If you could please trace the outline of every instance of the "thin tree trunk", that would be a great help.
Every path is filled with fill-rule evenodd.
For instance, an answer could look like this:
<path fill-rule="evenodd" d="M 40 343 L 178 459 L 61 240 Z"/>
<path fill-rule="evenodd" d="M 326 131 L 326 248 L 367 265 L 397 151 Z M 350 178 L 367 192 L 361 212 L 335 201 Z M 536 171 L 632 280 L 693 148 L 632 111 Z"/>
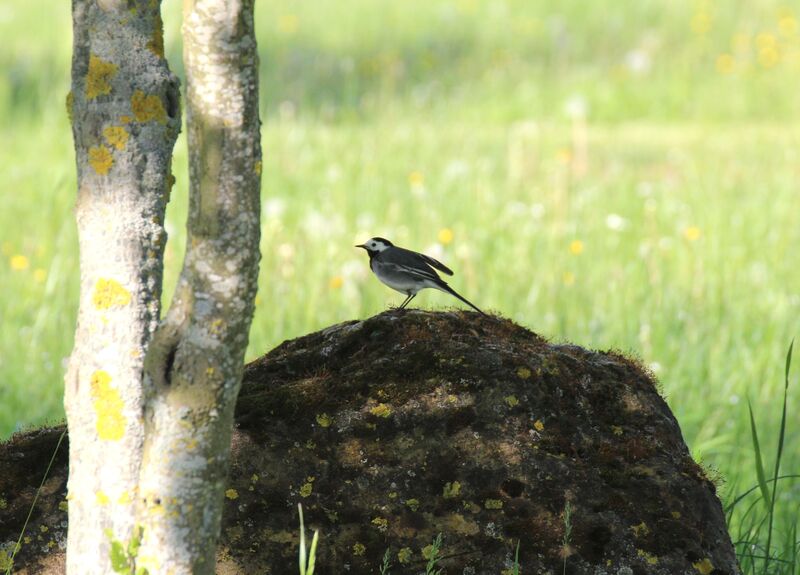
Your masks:
<path fill-rule="evenodd" d="M 164 60 L 160 1 L 73 0 L 74 44 L 72 67 L 72 88 L 66 103 L 72 119 L 78 178 L 77 216 L 80 247 L 81 294 L 74 347 L 65 379 L 65 405 L 70 434 L 68 573 L 81 575 L 110 572 L 110 540 L 128 541 L 132 536 L 136 515 L 137 489 L 144 438 L 142 376 L 145 353 L 159 319 L 163 248 L 166 240 L 163 219 L 172 179 L 170 172 L 172 150 L 180 128 L 178 83 Z"/>
<path fill-rule="evenodd" d="M 228 464 L 233 409 L 239 389 L 257 285 L 259 253 L 260 124 L 258 114 L 258 67 L 253 22 L 253 0 L 185 0 L 184 36 L 187 77 L 191 192 L 188 245 L 184 266 L 168 316 L 158 328 L 165 233 L 162 225 L 171 182 L 171 154 L 180 126 L 178 85 L 164 58 L 159 0 L 73 0 L 74 35 L 73 86 L 67 102 L 73 121 L 79 187 L 77 211 L 81 254 L 81 297 L 76 340 L 66 379 L 65 403 L 70 433 L 68 572 L 76 574 L 110 573 L 111 541 L 126 545 L 143 533 L 137 557 L 122 558 L 154 573 L 212 573 Z"/>
<path fill-rule="evenodd" d="M 239 390 L 258 280 L 260 225 L 259 195 L 261 166 L 260 125 L 258 110 L 258 61 L 253 22 L 253 0 L 185 0 L 183 34 L 187 89 L 187 121 L 191 189 L 187 249 L 182 273 L 167 318 L 154 337 L 146 360 L 147 388 L 144 455 L 140 475 L 140 523 L 144 530 L 138 565 L 156 573 L 212 574 L 227 474 L 234 405 Z"/>

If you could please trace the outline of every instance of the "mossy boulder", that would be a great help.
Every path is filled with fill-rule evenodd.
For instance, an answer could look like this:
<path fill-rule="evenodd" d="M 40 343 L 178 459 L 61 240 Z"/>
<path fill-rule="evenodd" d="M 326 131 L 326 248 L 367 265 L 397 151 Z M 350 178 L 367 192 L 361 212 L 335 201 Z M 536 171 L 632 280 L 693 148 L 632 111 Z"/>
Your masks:
<path fill-rule="evenodd" d="M 598 353 L 572 345 L 553 344 L 507 320 L 466 312 L 392 311 L 362 321 L 344 323 L 285 343 L 247 366 L 237 409 L 232 462 L 218 558 L 218 573 L 282 574 L 295 572 L 298 537 L 297 503 L 303 503 L 307 526 L 321 531 L 316 570 L 325 574 L 376 574 L 388 548 L 394 574 L 423 572 L 432 540 L 443 533 L 440 567 L 449 575 L 510 574 L 518 542 L 521 573 L 620 574 L 739 574 L 739 570 L 714 485 L 690 456 L 677 423 L 645 368 L 615 352 Z M 0 542 L 14 539 L 49 453 L 32 446 L 56 441 L 56 430 L 18 436 L 0 448 L 0 466 L 16 466 L 27 460 L 28 482 L 19 474 L 0 480 L 0 496 L 15 502 L 0 511 Z M 61 536 L 67 515 L 58 507 L 64 496 L 66 458 L 61 456 L 28 532 L 38 538 L 44 525 L 56 544 L 43 540 L 23 546 L 17 565 L 31 573 L 56 572 L 63 567 Z"/>

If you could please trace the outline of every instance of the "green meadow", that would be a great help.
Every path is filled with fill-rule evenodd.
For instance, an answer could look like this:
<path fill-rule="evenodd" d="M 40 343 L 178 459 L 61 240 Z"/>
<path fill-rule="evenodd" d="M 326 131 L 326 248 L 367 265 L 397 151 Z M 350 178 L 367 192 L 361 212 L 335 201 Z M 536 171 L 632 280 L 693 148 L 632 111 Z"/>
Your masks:
<path fill-rule="evenodd" d="M 450 285 L 480 307 L 503 315 L 551 339 L 597 349 L 614 348 L 639 357 L 657 377 L 692 452 L 716 480 L 724 503 L 759 483 L 747 403 L 752 404 L 767 480 L 772 477 L 780 428 L 786 351 L 800 324 L 800 9 L 781 1 L 623 0 L 607 3 L 566 0 L 332 0 L 259 2 L 256 9 L 260 47 L 264 160 L 261 282 L 247 358 L 256 358 L 284 340 L 342 321 L 368 317 L 404 299 L 370 276 L 366 255 L 352 246 L 377 234 L 443 260 L 457 272 Z M 73 206 L 76 186 L 71 134 L 64 103 L 69 87 L 71 30 L 68 1 L 4 0 L 0 15 L 0 435 L 62 418 L 62 377 L 76 319 L 79 271 Z M 732 508 L 729 527 L 747 573 L 762 573 L 768 521 L 761 488 Z M 795 573 L 800 481 L 791 478 L 778 481 L 769 573 Z M 187 196 L 186 143 L 182 135 L 176 147 L 176 184 L 168 211 L 165 306 L 169 301 L 184 251 Z M 800 430 L 793 416 L 799 396 L 794 366 L 780 474 L 800 474 Z M 165 0 L 167 58 L 181 76 L 180 1 Z M 445 294 L 428 290 L 413 305 L 444 310 L 460 303 Z"/>

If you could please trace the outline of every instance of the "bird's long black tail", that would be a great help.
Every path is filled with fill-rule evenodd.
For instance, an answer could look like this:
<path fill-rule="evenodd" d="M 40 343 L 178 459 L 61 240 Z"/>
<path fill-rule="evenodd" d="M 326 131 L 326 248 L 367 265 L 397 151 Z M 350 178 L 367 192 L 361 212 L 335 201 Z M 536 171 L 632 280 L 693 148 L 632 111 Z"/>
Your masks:
<path fill-rule="evenodd" d="M 441 280 L 440 286 L 442 290 L 452 295 L 468 305 L 478 312 L 483 315 L 487 315 L 475 305 L 459 294 L 454 290 L 445 282 Z"/>

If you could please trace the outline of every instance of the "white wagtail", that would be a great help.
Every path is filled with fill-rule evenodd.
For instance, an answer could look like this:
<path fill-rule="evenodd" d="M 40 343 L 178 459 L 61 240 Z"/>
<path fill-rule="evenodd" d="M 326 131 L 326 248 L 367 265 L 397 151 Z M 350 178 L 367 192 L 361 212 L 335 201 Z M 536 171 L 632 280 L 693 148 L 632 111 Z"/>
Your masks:
<path fill-rule="evenodd" d="M 486 315 L 482 311 L 455 291 L 439 277 L 434 268 L 448 275 L 453 275 L 453 271 L 437 260 L 423 254 L 395 246 L 388 240 L 378 237 L 374 237 L 365 243 L 357 246 L 366 250 L 370 259 L 370 268 L 379 280 L 391 288 L 408 296 L 398 308 L 403 310 L 420 290 L 427 288 L 435 288 L 450 294 L 461 300 L 480 313 Z"/>

